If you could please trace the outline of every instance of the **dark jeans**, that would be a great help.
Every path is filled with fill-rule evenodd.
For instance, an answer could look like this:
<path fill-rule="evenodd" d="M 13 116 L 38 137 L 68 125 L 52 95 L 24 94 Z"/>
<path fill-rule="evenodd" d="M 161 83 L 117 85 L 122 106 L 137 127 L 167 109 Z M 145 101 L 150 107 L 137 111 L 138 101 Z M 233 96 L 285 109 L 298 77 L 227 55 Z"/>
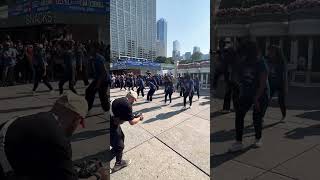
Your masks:
<path fill-rule="evenodd" d="M 77 70 L 77 81 L 81 79 L 82 79 L 84 83 L 86 86 L 89 85 L 88 77 L 88 73 L 87 68 L 86 66 L 82 66 L 82 71 L 80 71 L 79 67 Z"/>
<path fill-rule="evenodd" d="M 13 85 L 14 81 L 14 71 L 15 67 L 13 66 L 4 66 L 2 70 L 2 83 L 4 84 L 8 83 L 9 85 Z"/>
<path fill-rule="evenodd" d="M 88 103 L 88 110 L 91 110 L 93 106 L 94 101 L 96 93 L 97 93 L 98 91 L 101 104 L 102 107 L 105 112 L 109 110 L 110 109 L 110 105 L 107 93 L 108 89 L 108 85 L 107 82 L 101 82 L 100 86 L 98 89 L 96 88 L 97 82 L 96 80 L 93 80 L 86 90 L 85 97 Z"/>
<path fill-rule="evenodd" d="M 182 97 L 184 93 L 185 89 L 184 91 L 184 88 L 181 87 L 180 92 L 180 97 Z"/>
<path fill-rule="evenodd" d="M 239 107 L 236 112 L 236 119 L 235 123 L 236 129 L 236 140 L 238 141 L 242 141 L 243 132 L 244 126 L 244 119 L 246 114 L 254 104 L 253 99 L 253 97 L 240 97 L 239 102 Z M 256 139 L 261 139 L 262 133 L 262 124 L 265 113 L 268 106 L 268 95 L 265 95 L 259 99 L 260 109 L 259 111 L 256 107 L 253 107 L 253 123 L 255 131 L 255 135 Z"/>
<path fill-rule="evenodd" d="M 115 125 L 111 125 L 110 136 L 110 144 L 112 148 L 111 151 L 112 156 L 110 160 L 110 161 L 115 157 L 116 157 L 116 161 L 117 163 L 121 162 L 124 148 L 124 142 L 125 136 L 121 129 L 120 125 L 116 127 Z M 111 122 L 112 123 L 113 123 L 112 119 Z"/>
<path fill-rule="evenodd" d="M 36 90 L 39 84 L 40 81 L 41 83 L 41 79 L 45 85 L 51 90 L 53 90 L 52 86 L 51 85 L 48 81 L 47 75 L 43 76 L 44 70 L 40 68 L 35 68 L 35 75 L 34 84 L 33 91 L 37 91 Z"/>
<path fill-rule="evenodd" d="M 123 87 L 126 91 L 126 87 L 124 83 L 120 83 L 120 89 L 121 91 Z"/>
<path fill-rule="evenodd" d="M 196 92 L 199 100 L 200 96 L 200 92 L 199 94 L 200 90 L 199 88 L 195 88 L 195 89 Z"/>
<path fill-rule="evenodd" d="M 278 101 L 282 114 L 283 117 L 286 117 L 286 108 L 285 93 L 283 88 L 280 88 L 275 86 L 271 86 L 270 91 L 270 101 L 274 95 L 275 92 L 279 93 L 278 94 Z"/>
<path fill-rule="evenodd" d="M 230 110 L 231 104 L 231 100 L 232 98 L 234 108 L 236 112 L 236 110 L 239 105 L 239 88 L 237 84 L 233 82 L 228 82 L 226 85 L 226 90 L 224 98 L 223 110 Z"/>
<path fill-rule="evenodd" d="M 189 95 L 189 105 L 192 106 L 192 101 L 194 94 L 193 90 L 191 93 L 187 92 L 184 93 L 184 107 L 186 107 L 186 100 Z"/>
<path fill-rule="evenodd" d="M 147 99 L 148 101 L 152 101 L 152 97 L 155 92 L 155 89 L 150 89 L 147 95 Z"/>
<path fill-rule="evenodd" d="M 60 95 L 63 94 L 63 87 L 66 82 L 69 81 L 69 88 L 73 93 L 77 94 L 77 92 L 74 87 L 75 81 L 75 72 L 69 72 L 65 73 L 63 78 L 61 79 L 59 83 L 59 87 Z"/>
<path fill-rule="evenodd" d="M 143 98 L 144 96 L 144 88 L 139 87 L 138 89 L 137 87 L 137 94 L 139 97 L 140 91 Z"/>
<path fill-rule="evenodd" d="M 165 92 L 165 104 L 167 101 L 167 96 L 169 96 L 170 104 L 172 101 L 172 97 L 173 91 L 169 91 L 171 90 Z"/>

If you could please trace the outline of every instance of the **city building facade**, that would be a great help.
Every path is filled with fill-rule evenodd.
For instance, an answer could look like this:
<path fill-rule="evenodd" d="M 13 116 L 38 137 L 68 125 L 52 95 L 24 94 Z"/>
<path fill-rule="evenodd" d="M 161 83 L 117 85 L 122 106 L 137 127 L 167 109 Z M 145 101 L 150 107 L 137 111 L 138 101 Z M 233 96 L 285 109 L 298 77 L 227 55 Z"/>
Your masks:
<path fill-rule="evenodd" d="M 9 34 L 15 40 L 23 40 L 30 41 L 44 39 L 51 39 L 55 38 L 65 30 L 67 29 L 72 35 L 73 39 L 81 41 L 90 40 L 96 41 L 109 42 L 108 25 L 109 0 L 94 0 L 85 2 L 81 1 L 51 1 L 29 0 L 20 1 L 8 0 L 6 4 L 1 7 L 0 30 L 0 34 Z M 83 36 L 83 32 L 86 32 L 86 36 Z"/>
<path fill-rule="evenodd" d="M 155 59 L 156 53 L 156 0 L 110 0 L 110 11 L 111 45 L 111 54 L 113 59 L 116 59 L 121 56 L 126 56 L 140 58 L 151 59 L 149 60 Z"/>
<path fill-rule="evenodd" d="M 178 40 L 175 40 L 173 43 L 173 48 L 172 57 L 174 61 L 179 61 L 181 59 L 180 52 L 180 44 Z"/>
<path fill-rule="evenodd" d="M 161 19 L 157 21 L 157 56 L 167 57 L 167 21 L 165 19 L 161 18 Z"/>
<path fill-rule="evenodd" d="M 185 60 L 191 60 L 192 55 L 191 52 L 186 52 L 185 55 Z"/>
<path fill-rule="evenodd" d="M 200 47 L 196 46 L 193 48 L 193 54 L 197 52 L 201 52 L 200 49 Z"/>
<path fill-rule="evenodd" d="M 320 1 L 304 0 L 306 1 L 296 1 L 285 4 L 272 4 L 274 5 L 263 4 L 245 8 L 239 7 L 236 13 L 233 8 L 223 7 L 223 0 L 221 3 L 221 8 L 217 14 L 217 34 L 219 39 L 230 38 L 236 46 L 238 41 L 244 38 L 250 38 L 257 43 L 262 55 L 267 55 L 267 50 L 270 45 L 277 45 L 281 47 L 288 62 L 289 77 L 289 81 L 291 85 L 303 86 L 308 85 L 320 85 Z M 241 14 L 237 14 L 237 12 L 241 12 Z"/>

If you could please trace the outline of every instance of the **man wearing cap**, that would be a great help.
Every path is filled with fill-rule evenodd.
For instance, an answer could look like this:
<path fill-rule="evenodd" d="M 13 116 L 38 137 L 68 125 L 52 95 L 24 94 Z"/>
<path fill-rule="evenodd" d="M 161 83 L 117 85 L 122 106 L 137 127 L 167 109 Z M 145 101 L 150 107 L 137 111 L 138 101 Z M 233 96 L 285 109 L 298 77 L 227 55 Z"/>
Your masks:
<path fill-rule="evenodd" d="M 49 112 L 43 112 L 10 120 L 0 126 L 0 179 L 12 177 L 36 180 L 74 180 L 78 179 L 77 175 L 73 167 L 71 143 L 69 139 L 83 120 L 87 113 L 88 106 L 85 99 L 73 93 L 68 93 L 59 98 Z M 105 169 L 100 168 L 98 172 L 88 179 L 107 179 Z"/>
<path fill-rule="evenodd" d="M 124 139 L 125 137 L 120 125 L 124 123 L 126 121 L 128 121 L 130 125 L 134 125 L 143 120 L 143 115 L 135 116 L 134 117 L 132 107 L 133 103 L 137 100 L 137 93 L 133 91 L 129 91 L 129 92 L 126 96 L 126 97 L 116 99 L 112 101 L 111 102 L 111 109 L 110 113 L 111 115 L 110 120 L 111 118 L 110 133 L 111 146 L 112 160 L 115 156 L 116 158 L 116 162 L 113 169 L 112 168 L 113 172 L 115 172 L 123 168 L 128 166 L 131 162 L 131 160 L 123 160 L 122 157 L 123 152 L 124 148 Z"/>

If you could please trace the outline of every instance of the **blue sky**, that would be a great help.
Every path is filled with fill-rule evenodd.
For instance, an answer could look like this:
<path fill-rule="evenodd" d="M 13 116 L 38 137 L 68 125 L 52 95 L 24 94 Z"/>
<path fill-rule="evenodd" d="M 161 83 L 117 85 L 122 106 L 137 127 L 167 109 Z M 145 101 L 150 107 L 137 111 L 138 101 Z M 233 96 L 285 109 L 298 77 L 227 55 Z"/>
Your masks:
<path fill-rule="evenodd" d="M 157 0 L 157 20 L 163 18 L 167 20 L 168 24 L 168 46 L 167 53 L 168 57 L 172 57 L 173 41 L 176 40 L 180 41 L 181 54 L 184 54 L 186 52 L 192 52 L 194 46 L 199 46 L 202 53 L 207 54 L 209 53 L 210 45 L 210 0 Z"/>

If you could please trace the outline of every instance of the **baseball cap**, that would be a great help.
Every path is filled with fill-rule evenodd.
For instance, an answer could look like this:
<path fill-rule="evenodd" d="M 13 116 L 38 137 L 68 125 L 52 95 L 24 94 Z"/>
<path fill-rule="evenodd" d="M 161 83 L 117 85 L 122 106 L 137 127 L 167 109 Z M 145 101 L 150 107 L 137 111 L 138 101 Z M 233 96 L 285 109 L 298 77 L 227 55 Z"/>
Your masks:
<path fill-rule="evenodd" d="M 57 105 L 60 105 L 78 114 L 83 118 L 85 118 L 88 112 L 88 104 L 86 100 L 82 97 L 72 92 L 67 92 L 63 94 L 56 102 Z"/>
<path fill-rule="evenodd" d="M 135 99 L 135 101 L 136 101 L 138 97 L 137 93 L 133 91 L 129 91 L 127 95 L 127 98 L 129 96 Z"/>

